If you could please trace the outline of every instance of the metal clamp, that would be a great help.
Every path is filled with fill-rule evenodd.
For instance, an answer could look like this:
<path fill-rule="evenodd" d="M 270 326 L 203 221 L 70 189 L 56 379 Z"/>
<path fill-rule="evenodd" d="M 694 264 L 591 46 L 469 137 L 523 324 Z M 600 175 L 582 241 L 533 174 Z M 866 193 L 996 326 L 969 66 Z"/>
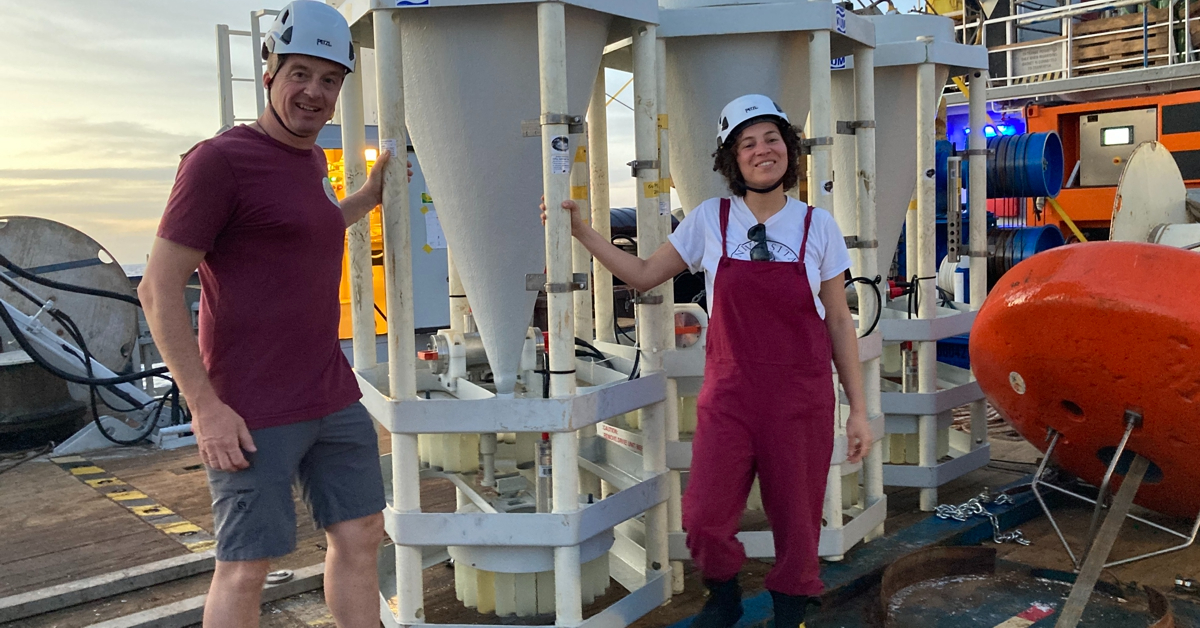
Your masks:
<path fill-rule="evenodd" d="M 837 121 L 836 126 L 836 133 L 846 135 L 854 135 L 859 128 L 876 128 L 876 122 L 873 120 L 865 120 L 861 121 Z"/>
<path fill-rule="evenodd" d="M 583 116 L 567 114 L 542 114 L 539 119 L 521 121 L 521 131 L 522 137 L 541 137 L 541 126 L 556 125 L 568 125 L 568 133 L 573 134 L 583 133 L 586 127 Z"/>
<path fill-rule="evenodd" d="M 570 292 L 588 289 L 588 275 L 585 273 L 572 273 L 572 282 L 566 283 L 547 283 L 546 274 L 537 274 L 531 273 L 526 275 L 526 290 L 536 292 L 543 291 L 547 293 L 561 293 Z"/>
<path fill-rule="evenodd" d="M 627 163 L 627 165 L 631 167 L 631 176 L 636 178 L 642 170 L 658 170 L 660 167 L 660 160 L 635 160 Z"/>
<path fill-rule="evenodd" d="M 964 151 L 960 153 L 961 155 L 970 156 L 980 155 L 985 156 L 989 156 L 993 155 L 993 151 L 986 149 L 969 149 Z"/>
<path fill-rule="evenodd" d="M 800 154 L 805 155 L 811 154 L 813 146 L 832 146 L 834 143 L 834 137 L 814 137 L 801 140 Z"/>
<path fill-rule="evenodd" d="M 869 249 L 878 248 L 878 240 L 861 240 L 855 235 L 851 235 L 849 236 L 844 236 L 845 245 L 849 249 Z"/>
<path fill-rule="evenodd" d="M 664 300 L 662 295 L 638 295 L 631 301 L 635 304 L 640 305 L 655 305 L 662 304 Z"/>

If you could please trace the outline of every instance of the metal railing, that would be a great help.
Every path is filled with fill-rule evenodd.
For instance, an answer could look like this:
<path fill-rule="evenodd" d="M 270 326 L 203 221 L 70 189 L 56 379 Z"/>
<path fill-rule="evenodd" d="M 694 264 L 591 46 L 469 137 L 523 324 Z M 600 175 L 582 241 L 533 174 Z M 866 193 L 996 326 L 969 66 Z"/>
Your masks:
<path fill-rule="evenodd" d="M 279 10 L 257 10 L 250 13 L 251 30 L 247 31 L 230 29 L 228 25 L 220 24 L 216 26 L 218 69 L 220 127 L 225 130 L 241 122 L 252 122 L 264 111 L 266 101 L 262 78 L 264 68 L 260 50 L 262 45 L 261 18 L 266 17 L 273 17 L 278 14 Z M 234 76 L 232 71 L 231 40 L 233 36 L 249 38 L 254 76 L 242 77 Z M 256 103 L 256 115 L 250 118 L 236 117 L 234 102 L 234 83 L 253 83 Z"/>
<path fill-rule="evenodd" d="M 1003 71 L 995 71 L 996 63 L 992 62 L 991 86 L 1000 87 L 1042 80 L 1066 79 L 1105 71 L 1112 66 L 1127 65 L 1141 61 L 1141 68 L 1196 63 L 1196 52 L 1193 48 L 1190 24 L 1200 20 L 1200 16 L 1190 16 L 1190 0 L 1168 0 L 1166 8 L 1154 6 L 1158 0 L 1091 0 L 1083 2 L 986 20 L 979 18 L 955 26 L 958 41 L 966 43 L 978 43 L 989 48 L 989 60 L 1003 55 Z M 1074 53 L 1081 42 L 1118 38 L 1133 33 L 1142 33 L 1141 57 L 1127 56 L 1079 63 Z M 1115 10 L 1135 6 L 1142 16 L 1141 24 L 1091 33 L 1075 34 L 1079 16 Z M 1028 28 L 1032 25 L 1042 25 L 1057 22 L 1058 35 L 1019 42 L 1021 31 L 1047 32 Z M 1151 37 L 1166 29 L 1166 52 L 1161 52 L 1162 44 L 1150 44 Z M 1166 20 L 1150 24 L 1150 8 L 1165 12 Z M 989 30 L 994 38 L 997 27 L 1003 27 L 1004 42 L 989 41 Z M 1176 41 L 1177 30 L 1182 30 L 1183 47 L 1180 51 Z M 1181 18 L 1176 18 L 1179 3 L 1183 5 Z M 952 84 L 947 91 L 958 91 Z M 1040 54 L 1025 51 L 1047 51 Z"/>

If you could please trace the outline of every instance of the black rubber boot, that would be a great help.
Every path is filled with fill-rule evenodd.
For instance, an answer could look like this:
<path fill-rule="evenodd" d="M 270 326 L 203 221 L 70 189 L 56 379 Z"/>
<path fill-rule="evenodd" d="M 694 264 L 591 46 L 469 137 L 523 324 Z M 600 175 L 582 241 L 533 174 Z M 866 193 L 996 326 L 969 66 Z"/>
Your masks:
<path fill-rule="evenodd" d="M 729 628 L 735 625 L 742 616 L 743 612 L 740 587 L 736 577 L 726 581 L 719 581 L 705 580 L 704 582 L 709 591 L 709 598 L 700 612 L 695 617 L 690 624 L 691 628 Z"/>
<path fill-rule="evenodd" d="M 808 596 L 788 595 L 774 591 L 770 591 L 772 597 L 774 610 L 774 628 L 798 628 L 803 625 L 808 605 L 812 599 Z"/>

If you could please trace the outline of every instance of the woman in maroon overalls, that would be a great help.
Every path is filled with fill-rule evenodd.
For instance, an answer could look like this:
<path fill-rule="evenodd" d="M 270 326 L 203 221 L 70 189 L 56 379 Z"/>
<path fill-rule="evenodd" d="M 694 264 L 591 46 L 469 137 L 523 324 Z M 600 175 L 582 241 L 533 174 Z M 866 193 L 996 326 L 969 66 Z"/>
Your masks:
<path fill-rule="evenodd" d="M 710 592 L 709 600 L 691 625 L 696 628 L 732 627 L 743 613 L 737 577 L 746 554 L 735 536 L 755 474 L 759 476 L 764 508 L 774 533 L 776 563 L 764 583 L 773 596 L 776 627 L 796 628 L 802 623 L 809 599 L 822 591 L 817 554 L 825 490 L 833 443 L 835 397 L 830 360 L 835 363 L 851 409 L 847 429 L 850 462 L 861 460 L 870 445 L 855 327 L 845 299 L 843 276 L 850 263 L 842 235 L 828 211 L 810 207 L 784 194 L 799 182 L 800 136 L 785 114 L 768 96 L 746 95 L 727 104 L 719 120 L 714 169 L 726 178 L 733 197 L 707 200 L 691 212 L 662 247 L 646 260 L 619 250 L 586 223 L 572 201 L 562 203 L 572 214 L 572 233 L 608 270 L 639 291 L 648 290 L 688 268 L 706 273 L 709 314 L 705 376 L 700 394 L 691 468 L 683 503 L 683 522 L 691 555 Z"/>

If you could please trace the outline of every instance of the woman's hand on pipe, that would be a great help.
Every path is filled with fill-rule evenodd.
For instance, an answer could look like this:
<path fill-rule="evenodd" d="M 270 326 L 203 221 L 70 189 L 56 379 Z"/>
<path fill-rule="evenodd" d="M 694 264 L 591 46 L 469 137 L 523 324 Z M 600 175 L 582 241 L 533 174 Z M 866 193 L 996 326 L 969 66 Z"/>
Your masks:
<path fill-rule="evenodd" d="M 570 213 L 572 236 L 579 237 L 588 227 L 588 223 L 584 220 L 577 204 L 572 200 L 567 200 L 562 202 L 561 207 Z M 541 216 L 541 221 L 544 227 L 547 219 L 547 210 L 543 196 L 539 205 Z"/>

